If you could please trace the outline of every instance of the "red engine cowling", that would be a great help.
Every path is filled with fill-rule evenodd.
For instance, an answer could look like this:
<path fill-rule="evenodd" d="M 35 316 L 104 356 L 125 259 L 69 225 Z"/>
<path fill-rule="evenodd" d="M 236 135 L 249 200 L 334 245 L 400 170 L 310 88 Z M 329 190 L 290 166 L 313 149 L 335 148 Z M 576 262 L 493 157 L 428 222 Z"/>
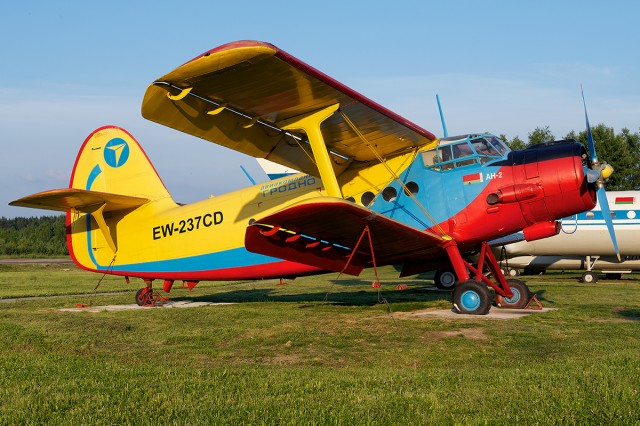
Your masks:
<path fill-rule="evenodd" d="M 488 195 L 486 201 L 488 205 L 518 203 L 526 225 L 552 221 L 591 209 L 595 206 L 596 200 L 595 188 L 590 186 L 584 176 L 583 162 L 587 161 L 586 151 L 582 145 L 574 141 L 559 141 L 534 146 L 525 150 L 511 152 L 507 161 L 511 167 L 511 174 L 514 184 L 505 186 Z"/>
<path fill-rule="evenodd" d="M 465 211 L 467 221 L 454 218 L 448 222 L 456 224 L 449 227 L 457 241 L 466 248 L 472 248 L 478 243 L 526 229 L 531 238 L 537 239 L 555 235 L 555 221 L 593 208 L 596 203 L 595 185 L 587 183 L 583 167 L 588 167 L 589 159 L 585 148 L 577 141 L 557 141 L 538 145 L 519 151 L 512 151 L 505 160 L 492 166 L 499 165 L 503 178 L 492 180 L 488 185 L 484 196 L 468 206 Z"/>
<path fill-rule="evenodd" d="M 513 152 L 514 172 L 514 182 L 524 182 L 541 187 L 540 196 L 531 199 L 519 201 L 523 216 L 529 226 L 539 222 L 552 221 L 594 208 L 596 201 L 595 187 L 588 184 L 585 178 L 583 164 L 587 164 L 588 158 L 585 148 L 581 144 L 574 141 L 561 141 L 538 145 L 522 151 Z"/>

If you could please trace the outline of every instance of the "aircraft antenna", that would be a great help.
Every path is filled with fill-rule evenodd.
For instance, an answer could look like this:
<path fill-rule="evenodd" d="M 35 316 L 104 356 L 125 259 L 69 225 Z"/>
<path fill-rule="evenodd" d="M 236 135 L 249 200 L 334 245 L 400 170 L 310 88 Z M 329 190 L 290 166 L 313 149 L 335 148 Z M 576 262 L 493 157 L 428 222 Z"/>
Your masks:
<path fill-rule="evenodd" d="M 246 176 L 252 184 L 252 185 L 256 185 L 256 181 L 254 179 L 245 168 L 241 165 L 240 166 L 240 167 Z"/>
<path fill-rule="evenodd" d="M 448 137 L 448 134 L 444 118 L 443 113 L 440 102 L 439 96 L 437 93 L 436 96 L 437 104 L 441 120 L 443 129 L 444 136 L 445 138 Z"/>

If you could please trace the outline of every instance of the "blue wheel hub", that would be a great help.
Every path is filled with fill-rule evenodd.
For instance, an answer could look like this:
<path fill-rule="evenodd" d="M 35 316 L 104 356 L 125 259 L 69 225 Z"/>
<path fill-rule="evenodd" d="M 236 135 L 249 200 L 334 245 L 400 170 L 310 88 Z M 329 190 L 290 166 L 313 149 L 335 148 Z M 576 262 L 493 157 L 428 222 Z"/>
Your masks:
<path fill-rule="evenodd" d="M 515 304 L 519 302 L 521 298 L 521 294 L 520 293 L 517 289 L 513 288 L 511 288 L 513 295 L 511 298 L 504 298 L 504 301 L 509 304 Z"/>
<path fill-rule="evenodd" d="M 468 290 L 463 293 L 460 298 L 461 303 L 463 308 L 468 311 L 473 311 L 479 308 L 481 304 L 481 299 L 480 295 L 476 292 L 471 290 Z"/>

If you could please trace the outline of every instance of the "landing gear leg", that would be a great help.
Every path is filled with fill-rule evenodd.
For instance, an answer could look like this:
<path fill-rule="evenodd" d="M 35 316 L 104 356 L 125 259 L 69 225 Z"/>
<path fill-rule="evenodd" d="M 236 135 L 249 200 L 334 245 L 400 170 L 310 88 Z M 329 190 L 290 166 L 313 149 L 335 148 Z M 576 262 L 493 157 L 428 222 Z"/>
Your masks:
<path fill-rule="evenodd" d="M 588 255 L 585 260 L 586 270 L 582 275 L 581 280 L 584 283 L 594 283 L 598 281 L 598 276 L 592 269 L 599 258 L 600 257 L 594 257 L 593 262 L 591 261 L 592 257 Z"/>
<path fill-rule="evenodd" d="M 529 289 L 522 281 L 514 279 L 507 281 L 498 264 L 487 242 L 482 242 L 477 268 L 462 258 L 454 240 L 443 245 L 448 255 L 460 282 L 457 283 L 453 294 L 454 308 L 460 313 L 484 315 L 489 312 L 491 301 L 491 294 L 487 286 L 495 291 L 498 306 L 518 308 L 523 308 L 528 304 L 530 297 Z M 493 281 L 488 278 L 489 274 L 493 277 Z M 489 300 L 486 304 L 484 299 Z M 484 287 L 484 291 L 479 288 Z"/>

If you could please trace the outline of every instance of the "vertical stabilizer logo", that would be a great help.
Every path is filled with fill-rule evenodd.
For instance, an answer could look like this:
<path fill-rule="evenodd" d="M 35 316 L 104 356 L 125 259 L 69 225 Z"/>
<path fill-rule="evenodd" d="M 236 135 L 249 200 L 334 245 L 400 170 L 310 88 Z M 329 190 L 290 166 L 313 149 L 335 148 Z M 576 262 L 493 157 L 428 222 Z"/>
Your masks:
<path fill-rule="evenodd" d="M 113 168 L 117 168 L 125 164 L 128 159 L 129 155 L 129 147 L 125 140 L 121 138 L 114 138 L 109 141 L 105 146 L 104 155 L 104 159 L 107 164 Z"/>

